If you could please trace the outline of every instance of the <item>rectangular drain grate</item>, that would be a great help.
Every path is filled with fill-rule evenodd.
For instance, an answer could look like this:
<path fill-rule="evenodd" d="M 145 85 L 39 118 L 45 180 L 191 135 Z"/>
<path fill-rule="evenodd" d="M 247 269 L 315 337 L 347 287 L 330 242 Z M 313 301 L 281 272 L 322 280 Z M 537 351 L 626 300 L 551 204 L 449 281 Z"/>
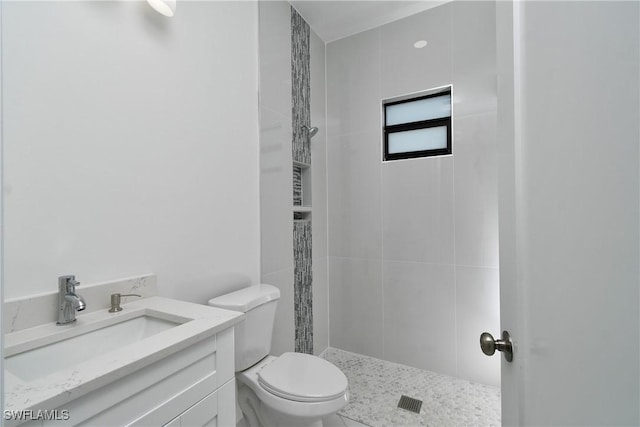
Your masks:
<path fill-rule="evenodd" d="M 423 402 L 420 400 L 406 396 L 407 395 L 402 395 L 398 404 L 398 408 L 404 409 L 419 414 Z"/>

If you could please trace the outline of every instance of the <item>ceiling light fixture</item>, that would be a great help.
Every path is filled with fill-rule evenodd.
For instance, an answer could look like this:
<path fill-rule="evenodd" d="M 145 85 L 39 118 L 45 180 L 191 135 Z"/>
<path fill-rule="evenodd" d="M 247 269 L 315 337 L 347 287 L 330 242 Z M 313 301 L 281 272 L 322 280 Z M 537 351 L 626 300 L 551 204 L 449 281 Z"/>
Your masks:
<path fill-rule="evenodd" d="M 414 43 L 414 47 L 418 49 L 424 48 L 427 44 L 427 41 L 425 40 L 419 40 Z"/>
<path fill-rule="evenodd" d="M 176 7 L 176 0 L 147 0 L 147 3 L 155 10 L 159 13 L 165 16 L 169 17 L 173 17 L 175 13 Z"/>

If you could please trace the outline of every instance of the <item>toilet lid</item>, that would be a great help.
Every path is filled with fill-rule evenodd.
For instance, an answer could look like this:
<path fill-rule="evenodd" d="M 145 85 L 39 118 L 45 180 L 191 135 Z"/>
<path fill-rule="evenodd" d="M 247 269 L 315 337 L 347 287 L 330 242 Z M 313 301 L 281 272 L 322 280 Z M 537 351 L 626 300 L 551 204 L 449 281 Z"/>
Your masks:
<path fill-rule="evenodd" d="M 258 377 L 258 381 L 261 386 L 271 393 L 289 400 L 308 402 L 328 401 L 339 397 L 344 394 L 347 388 L 347 377 L 334 365 L 320 357 L 299 353 L 285 353 L 260 370 Z"/>

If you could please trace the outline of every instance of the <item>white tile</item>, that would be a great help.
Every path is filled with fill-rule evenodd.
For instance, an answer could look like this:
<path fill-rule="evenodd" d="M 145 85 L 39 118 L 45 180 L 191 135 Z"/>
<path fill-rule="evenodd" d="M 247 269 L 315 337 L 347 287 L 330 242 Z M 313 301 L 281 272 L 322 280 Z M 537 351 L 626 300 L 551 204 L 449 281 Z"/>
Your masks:
<path fill-rule="evenodd" d="M 411 262 L 384 262 L 383 282 L 384 286 L 384 359 L 394 362 L 451 375 L 456 374 L 455 301 L 454 267 Z"/>
<path fill-rule="evenodd" d="M 328 234 L 327 221 L 327 162 L 325 90 L 325 45 L 312 31 L 310 37 L 311 73 L 311 125 L 319 128 L 318 133 L 311 139 L 311 187 L 313 212 L 312 216 L 313 228 L 313 256 L 327 256 L 327 244 Z"/>
<path fill-rule="evenodd" d="M 328 252 L 328 193 L 327 174 L 326 143 L 322 139 L 318 139 L 316 145 L 316 138 L 322 138 L 325 135 L 318 132 L 311 147 L 312 159 L 311 176 L 312 200 L 313 248 L 312 246 L 313 256 L 327 256 Z"/>
<path fill-rule="evenodd" d="M 497 107 L 497 82 L 495 2 L 491 1 L 459 1 L 452 3 L 453 18 L 452 23 L 452 82 L 454 86 L 454 114 L 458 116 L 490 111 L 494 111 Z"/>
<path fill-rule="evenodd" d="M 325 64 L 325 44 L 311 29 L 310 42 L 311 120 L 311 125 L 319 128 L 318 132 L 311 141 L 311 147 L 312 165 L 311 169 L 312 201 L 312 228 L 313 312 L 313 321 L 314 353 L 318 354 L 327 349 L 329 341 L 328 292 L 328 265 L 327 254 L 328 250 L 327 203 L 326 105 Z"/>
<path fill-rule="evenodd" d="M 328 136 L 379 129 L 380 121 L 380 102 L 379 85 L 380 63 L 379 29 L 374 29 L 331 43 L 327 44 L 327 88 Z"/>
<path fill-rule="evenodd" d="M 380 271 L 382 261 L 329 257 L 329 275 L 330 279 L 329 298 L 330 320 L 330 340 L 331 346 L 376 357 L 382 357 L 382 287 Z"/>
<path fill-rule="evenodd" d="M 312 283 L 313 303 L 313 326 L 314 354 L 318 355 L 324 351 L 329 346 L 329 306 L 328 261 L 327 257 L 314 257 L 312 260 L 312 267 L 313 279 Z M 315 241 L 315 234 L 313 238 Z"/>
<path fill-rule="evenodd" d="M 292 177 L 291 126 L 289 119 L 262 107 L 260 121 L 260 159 L 261 251 L 261 267 L 263 275 L 287 268 L 293 267 L 293 246 L 292 213 L 293 198 Z"/>
<path fill-rule="evenodd" d="M 451 22 L 451 4 L 446 4 L 421 13 L 388 24 L 381 27 L 381 94 L 383 99 L 450 84 L 451 80 L 451 40 L 450 36 Z M 420 39 L 428 42 L 427 46 L 421 49 L 416 49 L 413 44 Z"/>
<path fill-rule="evenodd" d="M 382 165 L 383 245 L 384 260 L 399 261 L 413 261 L 446 264 L 454 264 L 454 226 L 453 157 L 449 157 L 425 158 L 405 161 L 387 162 Z"/>
<path fill-rule="evenodd" d="M 329 255 L 334 256 L 380 259 L 382 255 L 382 236 L 380 231 L 382 226 L 380 183 L 380 137 L 379 132 L 362 133 L 330 137 L 328 141 L 328 177 L 329 231 Z"/>
<path fill-rule="evenodd" d="M 311 125 L 319 127 L 319 132 L 313 139 L 313 144 L 318 140 L 326 140 L 326 87 L 325 44 L 311 29 L 310 40 L 310 83 Z M 324 137 L 318 138 L 320 132 L 324 133 Z"/>
<path fill-rule="evenodd" d="M 479 342 L 480 333 L 489 332 L 497 339 L 500 335 L 500 304 L 499 273 L 497 268 L 486 268 L 456 267 L 456 312 L 458 363 L 458 376 L 476 382 L 493 386 L 500 387 L 501 354 L 498 353 L 490 357 L 483 354 L 480 349 Z"/>
<path fill-rule="evenodd" d="M 499 267 L 498 242 L 498 182 L 496 128 L 496 113 L 486 114 L 469 116 L 454 120 L 455 214 L 455 237 L 456 265 L 487 267 Z"/>
<path fill-rule="evenodd" d="M 291 40 L 290 5 L 284 1 L 259 2 L 259 40 L 260 62 L 260 100 L 261 106 L 266 107 L 283 115 L 291 116 Z"/>
<path fill-rule="evenodd" d="M 261 276 L 262 282 L 273 285 L 279 288 L 281 294 L 278 303 L 274 325 L 271 354 L 278 356 L 285 352 L 290 352 L 294 351 L 294 341 L 295 337 L 294 320 L 294 292 L 293 288 L 294 278 L 294 273 L 293 268 Z"/>

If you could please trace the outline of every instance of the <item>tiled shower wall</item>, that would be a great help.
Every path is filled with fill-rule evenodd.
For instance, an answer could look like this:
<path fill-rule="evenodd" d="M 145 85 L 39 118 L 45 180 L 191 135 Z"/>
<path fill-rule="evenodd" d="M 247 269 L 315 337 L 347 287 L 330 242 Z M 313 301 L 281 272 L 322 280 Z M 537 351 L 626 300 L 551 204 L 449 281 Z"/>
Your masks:
<path fill-rule="evenodd" d="M 497 203 L 495 3 L 479 1 L 457 1 L 327 44 L 328 175 L 329 179 L 330 339 L 333 347 L 492 385 L 499 385 L 500 358 L 483 356 L 477 342 L 482 331 L 499 332 L 498 233 Z M 381 163 L 381 100 L 453 83 L 453 156 Z M 428 43 L 424 49 L 413 48 L 415 41 L 425 39 Z"/>
<path fill-rule="evenodd" d="M 282 1 L 259 2 L 260 96 L 261 261 L 261 278 L 263 282 L 273 284 L 280 289 L 281 295 L 276 316 L 272 346 L 272 354 L 276 355 L 296 349 L 296 335 L 295 320 L 297 315 L 304 315 L 306 322 L 301 322 L 307 329 L 299 330 L 298 337 L 308 337 L 300 341 L 306 344 L 300 349 L 318 354 L 328 347 L 327 231 L 326 153 L 325 112 L 325 52 L 324 44 L 313 31 L 309 31 L 310 83 L 305 99 L 310 103 L 310 112 L 303 120 L 320 129 L 311 146 L 302 147 L 302 159 L 308 159 L 307 163 L 314 162 L 310 175 L 312 199 L 313 240 L 307 251 L 312 257 L 309 267 L 313 278 L 311 287 L 297 295 L 307 300 L 313 294 L 313 302 L 308 306 L 299 304 L 296 311 L 294 300 L 296 296 L 294 285 L 296 271 L 309 273 L 304 268 L 298 269 L 294 263 L 294 224 L 292 212 L 293 200 L 293 141 L 296 137 L 293 127 L 292 88 L 292 32 L 291 23 L 292 11 L 288 2 Z"/>

